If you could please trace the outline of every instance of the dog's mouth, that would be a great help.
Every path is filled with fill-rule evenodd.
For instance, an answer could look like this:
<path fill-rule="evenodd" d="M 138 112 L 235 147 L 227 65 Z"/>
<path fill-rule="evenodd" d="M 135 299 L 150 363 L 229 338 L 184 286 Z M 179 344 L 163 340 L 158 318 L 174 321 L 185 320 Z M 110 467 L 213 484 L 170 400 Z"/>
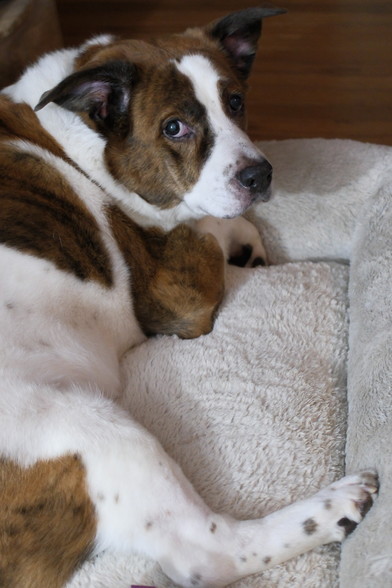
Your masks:
<path fill-rule="evenodd" d="M 222 214 L 222 218 L 229 219 L 238 217 L 245 213 L 251 206 L 260 202 L 265 202 L 269 201 L 272 196 L 272 191 L 270 187 L 266 191 L 261 194 L 257 193 L 251 195 L 247 194 L 245 197 L 241 197 L 237 198 L 235 203 L 230 207 L 230 211 L 223 215 Z"/>
<path fill-rule="evenodd" d="M 218 158 L 209 164 L 207 172 L 203 172 L 199 180 L 189 192 L 185 194 L 183 200 L 196 219 L 208 215 L 218 218 L 234 218 L 241 215 L 256 202 L 267 202 L 271 196 L 272 166 L 265 157 L 259 155 L 255 157 L 238 157 L 236 161 L 225 165 L 218 174 L 220 162 Z"/>

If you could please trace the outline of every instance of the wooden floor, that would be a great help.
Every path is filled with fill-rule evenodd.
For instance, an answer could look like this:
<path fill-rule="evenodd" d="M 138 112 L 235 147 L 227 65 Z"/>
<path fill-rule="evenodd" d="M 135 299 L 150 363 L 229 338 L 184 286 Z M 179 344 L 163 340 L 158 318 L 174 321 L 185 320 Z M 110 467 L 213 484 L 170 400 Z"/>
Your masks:
<path fill-rule="evenodd" d="M 249 132 L 254 139 L 276 139 L 319 136 L 349 138 L 392 145 L 392 0 L 283 0 L 283 6 L 289 10 L 288 14 L 266 20 L 259 54 L 251 77 L 249 99 Z M 188 26 L 202 25 L 229 12 L 262 2 L 242 0 L 57 0 L 65 44 L 74 44 L 98 32 L 113 32 L 126 37 L 149 37 L 182 30 Z"/>

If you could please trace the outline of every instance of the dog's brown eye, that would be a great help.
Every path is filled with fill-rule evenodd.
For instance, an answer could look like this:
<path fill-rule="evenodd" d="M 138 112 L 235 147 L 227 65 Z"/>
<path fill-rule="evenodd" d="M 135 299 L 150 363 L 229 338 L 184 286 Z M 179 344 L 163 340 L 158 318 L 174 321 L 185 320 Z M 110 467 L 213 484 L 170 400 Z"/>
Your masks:
<path fill-rule="evenodd" d="M 229 105 L 232 112 L 236 113 L 240 111 L 242 109 L 243 105 L 243 98 L 241 94 L 239 94 L 235 93 L 230 96 L 229 101 Z"/>
<path fill-rule="evenodd" d="M 192 135 L 193 133 L 192 129 L 187 125 L 178 119 L 171 119 L 164 125 L 163 132 L 165 136 L 171 139 L 177 139 L 186 138 Z"/>

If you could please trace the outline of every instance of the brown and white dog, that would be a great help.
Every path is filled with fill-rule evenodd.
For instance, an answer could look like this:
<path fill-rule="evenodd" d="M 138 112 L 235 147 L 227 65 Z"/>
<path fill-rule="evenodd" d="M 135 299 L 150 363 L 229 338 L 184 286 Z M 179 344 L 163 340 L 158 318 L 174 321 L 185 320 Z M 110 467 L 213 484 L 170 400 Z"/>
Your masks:
<path fill-rule="evenodd" d="M 250 264 L 258 263 L 265 253 L 255 229 L 239 216 L 257 199 L 268 199 L 272 168 L 243 131 L 245 87 L 261 28 L 261 19 L 280 10 L 256 8 L 233 14 L 203 29 L 194 29 L 150 43 L 99 37 L 78 48 L 46 55 L 0 96 L 0 325 L 0 586 L 4 588 L 60 588 L 87 555 L 104 549 L 138 551 L 156 559 L 168 575 L 181 586 L 222 586 L 249 574 L 256 573 L 320 544 L 340 540 L 361 520 L 377 486 L 375 474 L 368 472 L 342 479 L 311 498 L 288 507 L 261 520 L 239 521 L 211 512 L 157 441 L 121 408 L 120 360 L 125 351 L 152 333 L 174 333 L 186 338 L 209 332 L 223 293 L 225 259 L 244 245 L 252 245 Z"/>

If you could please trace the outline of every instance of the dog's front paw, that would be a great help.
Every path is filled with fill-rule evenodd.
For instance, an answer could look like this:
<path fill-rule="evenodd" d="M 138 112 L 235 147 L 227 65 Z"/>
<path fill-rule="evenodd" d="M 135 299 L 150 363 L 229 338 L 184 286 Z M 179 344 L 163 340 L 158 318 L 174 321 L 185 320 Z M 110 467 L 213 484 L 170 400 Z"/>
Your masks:
<path fill-rule="evenodd" d="M 326 542 L 341 541 L 356 528 L 373 504 L 373 497 L 377 492 L 379 487 L 377 474 L 373 471 L 363 471 L 356 475 L 347 476 L 341 479 L 322 490 L 316 495 L 317 499 L 321 501 L 323 506 L 323 512 L 320 518 L 320 526 L 325 526 L 323 530 L 326 536 Z M 317 520 L 309 520 L 308 524 L 304 523 L 304 530 L 310 532 L 318 524 Z"/>
<path fill-rule="evenodd" d="M 255 226 L 243 217 L 239 217 L 234 219 L 217 219 L 213 217 L 206 217 L 197 222 L 196 229 L 201 233 L 211 233 L 217 240 L 224 254 L 226 259 L 230 264 L 242 267 L 250 267 L 263 266 L 267 265 L 267 255 L 259 233 Z"/>

